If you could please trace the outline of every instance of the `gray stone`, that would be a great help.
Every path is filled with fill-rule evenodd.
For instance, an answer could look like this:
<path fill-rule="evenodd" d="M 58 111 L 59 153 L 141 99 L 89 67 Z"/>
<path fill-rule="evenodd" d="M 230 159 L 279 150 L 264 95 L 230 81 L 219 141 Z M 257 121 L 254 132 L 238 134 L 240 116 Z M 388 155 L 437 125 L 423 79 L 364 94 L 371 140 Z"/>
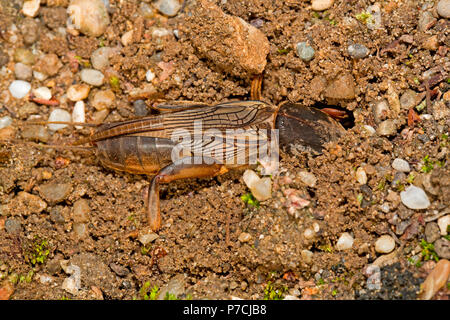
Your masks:
<path fill-rule="evenodd" d="M 298 42 L 296 46 L 296 50 L 297 54 L 303 61 L 307 62 L 313 59 L 315 54 L 315 50 L 309 45 L 305 42 Z"/>
<path fill-rule="evenodd" d="M 148 113 L 148 112 L 145 101 L 143 100 L 137 100 L 133 102 L 134 112 L 135 110 L 135 115 L 139 117 L 143 117 L 147 115 Z"/>
<path fill-rule="evenodd" d="M 443 259 L 450 259 L 450 241 L 444 238 L 442 238 L 435 241 L 434 246 L 435 251 L 438 256 Z"/>
<path fill-rule="evenodd" d="M 428 243 L 432 243 L 436 241 L 436 240 L 440 238 L 440 230 L 438 224 L 434 222 L 430 222 L 426 224 L 425 229 L 425 236 L 426 240 Z"/>
<path fill-rule="evenodd" d="M 402 203 L 406 206 L 411 209 L 425 209 L 429 207 L 430 206 L 430 202 L 426 194 L 421 188 L 412 185 L 408 187 L 407 186 L 406 190 L 401 192 L 400 195 Z"/>
<path fill-rule="evenodd" d="M 8 233 L 11 234 L 15 235 L 20 233 L 22 230 L 22 226 L 20 222 L 15 219 L 9 218 L 5 220 L 5 228 Z"/>
<path fill-rule="evenodd" d="M 369 53 L 369 49 L 363 45 L 361 44 L 351 44 L 353 45 L 349 45 L 347 50 L 350 56 L 356 59 L 361 59 L 366 57 Z"/>
<path fill-rule="evenodd" d="M 450 17 L 450 0 L 440 0 L 437 5 L 436 8 L 437 12 L 441 17 L 449 19 Z"/>
<path fill-rule="evenodd" d="M 62 201 L 66 199 L 70 193 L 72 189 L 72 187 L 70 183 L 63 183 L 49 182 L 51 183 L 44 184 L 40 186 L 39 191 L 40 195 L 47 201 L 51 203 L 57 203 Z"/>
<path fill-rule="evenodd" d="M 158 0 L 158 1 L 154 3 L 154 4 L 158 11 L 165 15 L 170 16 L 175 16 L 181 8 L 181 3 L 177 0 Z"/>
<path fill-rule="evenodd" d="M 25 64 L 18 62 L 20 63 L 16 63 L 14 67 L 14 71 L 16 79 L 28 81 L 31 80 L 33 72 L 31 67 Z"/>

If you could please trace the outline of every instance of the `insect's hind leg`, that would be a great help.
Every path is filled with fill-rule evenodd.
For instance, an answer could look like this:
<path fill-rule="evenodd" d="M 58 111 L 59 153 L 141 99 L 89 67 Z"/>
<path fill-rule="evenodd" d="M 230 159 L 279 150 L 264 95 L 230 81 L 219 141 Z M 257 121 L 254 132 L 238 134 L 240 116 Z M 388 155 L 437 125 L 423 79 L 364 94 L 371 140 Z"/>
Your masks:
<path fill-rule="evenodd" d="M 187 157 L 179 160 L 163 168 L 157 175 L 152 178 L 148 194 L 147 205 L 147 216 L 149 225 L 153 231 L 158 231 L 161 227 L 160 201 L 159 196 L 159 185 L 162 183 L 168 183 L 175 180 L 190 178 L 195 178 L 212 177 L 226 173 L 228 170 L 223 164 L 213 163 L 214 159 L 210 158 L 206 159 L 201 157 Z M 204 163 L 206 160 L 211 160 L 211 164 Z"/>

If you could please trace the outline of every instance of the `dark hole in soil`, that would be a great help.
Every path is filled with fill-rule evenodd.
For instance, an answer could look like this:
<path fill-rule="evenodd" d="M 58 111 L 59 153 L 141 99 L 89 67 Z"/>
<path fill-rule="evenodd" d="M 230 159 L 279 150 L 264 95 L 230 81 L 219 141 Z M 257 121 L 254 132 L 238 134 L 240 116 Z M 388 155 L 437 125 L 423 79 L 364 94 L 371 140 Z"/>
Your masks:
<path fill-rule="evenodd" d="M 342 125 L 345 129 L 347 129 L 352 128 L 355 124 L 355 120 L 352 112 L 338 106 L 328 105 L 325 104 L 320 102 L 316 102 L 313 106 L 314 108 L 321 109 L 329 108 L 338 110 L 340 112 L 345 112 L 345 117 L 342 119 L 337 119 Z"/>

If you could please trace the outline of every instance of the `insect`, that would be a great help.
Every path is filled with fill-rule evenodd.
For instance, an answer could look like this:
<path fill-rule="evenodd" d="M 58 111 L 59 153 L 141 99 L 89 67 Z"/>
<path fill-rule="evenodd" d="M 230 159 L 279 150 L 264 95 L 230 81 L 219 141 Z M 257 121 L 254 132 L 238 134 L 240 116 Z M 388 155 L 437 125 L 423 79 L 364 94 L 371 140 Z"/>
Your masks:
<path fill-rule="evenodd" d="M 327 114 L 317 109 L 293 103 L 287 103 L 277 106 L 259 100 L 231 102 L 209 105 L 198 103 L 187 103 L 159 106 L 160 115 L 98 125 L 95 132 L 89 136 L 73 142 L 71 146 L 80 146 L 88 143 L 95 148 L 99 160 L 104 167 L 135 174 L 144 174 L 152 177 L 146 203 L 147 220 L 152 230 L 157 232 L 161 227 L 161 218 L 159 192 L 160 184 L 168 183 L 180 179 L 213 177 L 227 172 L 228 170 L 249 165 L 249 159 L 254 156 L 252 146 L 261 147 L 262 141 L 267 144 L 277 138 L 280 148 L 287 151 L 291 145 L 299 145 L 314 152 L 320 153 L 325 143 L 335 140 L 345 131 L 341 125 Z M 224 133 L 227 138 L 229 131 L 233 131 L 233 139 L 224 139 Z M 199 129 L 202 140 L 194 139 Z M 273 136 L 273 129 L 277 129 L 277 137 Z M 242 162 L 236 161 L 239 156 Z"/>

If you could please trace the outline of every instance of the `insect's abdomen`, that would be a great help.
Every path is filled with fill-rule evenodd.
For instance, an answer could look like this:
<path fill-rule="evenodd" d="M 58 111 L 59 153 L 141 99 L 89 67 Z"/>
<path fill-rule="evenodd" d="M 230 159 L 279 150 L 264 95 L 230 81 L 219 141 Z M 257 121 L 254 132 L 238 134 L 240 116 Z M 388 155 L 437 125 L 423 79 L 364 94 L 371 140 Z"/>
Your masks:
<path fill-rule="evenodd" d="M 118 137 L 101 140 L 96 142 L 99 158 L 103 166 L 116 170 L 139 174 L 156 174 L 162 168 L 171 163 L 171 153 L 175 143 L 169 139 L 143 136 L 120 136 Z"/>

